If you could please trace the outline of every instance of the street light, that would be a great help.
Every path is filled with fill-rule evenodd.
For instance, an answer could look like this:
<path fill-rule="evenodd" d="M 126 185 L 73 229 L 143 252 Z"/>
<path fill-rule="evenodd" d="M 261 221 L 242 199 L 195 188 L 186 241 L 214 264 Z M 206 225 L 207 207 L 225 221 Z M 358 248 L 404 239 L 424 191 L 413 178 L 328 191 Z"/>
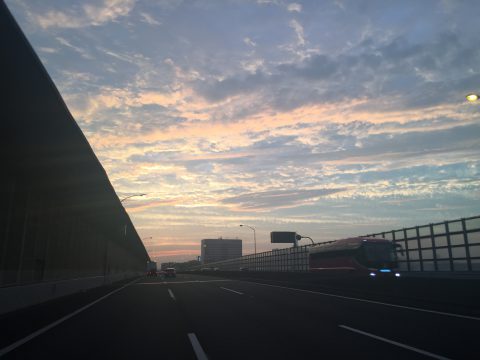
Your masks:
<path fill-rule="evenodd" d="M 243 226 L 250 228 L 252 231 L 253 229 L 254 239 L 254 251 L 255 255 L 257 253 L 256 248 L 256 235 L 255 228 L 248 225 L 246 225 L 242 224 L 238 226 L 243 227 L 245 227 Z"/>
<path fill-rule="evenodd" d="M 134 194 L 129 196 L 128 196 L 120 200 L 120 202 L 122 202 L 130 198 L 140 196 L 144 196 L 148 194 Z"/>
<path fill-rule="evenodd" d="M 135 194 L 125 197 L 122 199 L 120 199 L 120 201 L 121 203 L 126 200 L 133 197 L 139 196 L 143 196 L 147 195 L 143 193 L 141 194 Z M 127 223 L 125 223 L 124 228 L 124 232 L 125 240 L 127 237 Z"/>
<path fill-rule="evenodd" d="M 471 93 L 467 95 L 466 96 L 467 101 L 471 102 L 475 102 L 475 101 L 479 100 L 480 95 L 473 93 Z"/>

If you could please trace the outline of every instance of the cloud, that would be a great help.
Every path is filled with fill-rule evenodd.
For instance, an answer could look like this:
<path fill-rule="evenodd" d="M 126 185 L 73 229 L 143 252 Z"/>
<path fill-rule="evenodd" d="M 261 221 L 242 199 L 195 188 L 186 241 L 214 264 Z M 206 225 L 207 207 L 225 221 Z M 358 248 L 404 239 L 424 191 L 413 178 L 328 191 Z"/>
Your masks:
<path fill-rule="evenodd" d="M 74 45 L 68 40 L 63 37 L 59 36 L 55 38 L 60 44 L 72 50 L 77 53 L 82 57 L 86 59 L 91 59 L 93 58 L 89 51 L 87 49 L 77 46 Z"/>
<path fill-rule="evenodd" d="M 246 210 L 258 210 L 276 208 L 280 208 L 295 207 L 311 203 L 316 201 L 320 198 L 345 190 L 341 188 L 339 189 L 316 189 L 308 190 L 304 189 L 294 190 L 276 190 L 254 193 L 249 193 L 221 200 L 223 204 L 235 204 L 239 209 Z"/>
<path fill-rule="evenodd" d="M 256 46 L 256 43 L 248 37 L 245 37 L 243 40 L 245 44 L 249 46 L 254 47 Z"/>
<path fill-rule="evenodd" d="M 271 77 L 265 74 L 261 71 L 257 71 L 254 73 L 247 73 L 240 77 L 232 77 L 207 83 L 202 81 L 197 83 L 196 90 L 209 101 L 221 101 L 229 97 L 239 94 L 251 91 L 257 91 L 260 87 L 264 86 L 267 82 L 271 81 Z"/>
<path fill-rule="evenodd" d="M 171 207 L 181 203 L 183 201 L 180 199 L 169 199 L 167 200 L 157 200 L 143 201 L 140 203 L 130 204 L 125 204 L 126 210 L 127 208 L 129 212 L 135 213 L 134 212 L 144 211 L 151 208 L 166 207 Z"/>
<path fill-rule="evenodd" d="M 205 77 L 194 82 L 193 87 L 197 93 L 211 102 L 218 102 L 245 94 L 255 93 L 264 105 L 269 105 L 275 110 L 286 111 L 311 104 L 319 104 L 347 102 L 357 99 L 367 100 L 362 106 L 370 111 L 385 111 L 414 109 L 437 106 L 457 96 L 458 92 L 472 91 L 480 80 L 480 52 L 476 51 L 456 34 L 447 32 L 436 35 L 432 41 L 421 43 L 410 40 L 404 36 L 399 36 L 385 40 L 367 39 L 339 54 L 311 53 L 299 60 L 264 64 L 253 71 L 238 72 L 216 79 Z M 299 24 L 293 20 L 291 26 L 298 30 L 298 45 L 306 44 Z"/>
<path fill-rule="evenodd" d="M 161 22 L 157 20 L 151 15 L 147 13 L 143 12 L 141 12 L 139 13 L 142 18 L 142 21 L 150 25 L 161 25 Z"/>
<path fill-rule="evenodd" d="M 303 26 L 296 20 L 294 19 L 289 22 L 289 26 L 294 30 L 297 37 L 297 45 L 300 46 L 304 46 L 305 44 L 305 38 Z"/>
<path fill-rule="evenodd" d="M 48 47 L 39 47 L 38 50 L 44 53 L 48 53 L 52 54 L 53 53 L 57 53 L 58 51 L 59 50 L 54 48 Z"/>
<path fill-rule="evenodd" d="M 289 5 L 288 3 L 287 10 L 290 12 L 296 12 L 300 13 L 302 10 L 302 5 L 297 3 L 290 3 Z"/>
<path fill-rule="evenodd" d="M 37 14 L 33 16 L 41 28 L 45 29 L 53 27 L 54 28 L 78 28 L 90 26 L 100 26 L 117 19 L 128 15 L 133 8 L 136 0 L 104 0 L 101 5 L 85 4 L 74 11 L 63 12 L 65 11 L 50 10 L 41 15 Z"/>
<path fill-rule="evenodd" d="M 28 12 L 19 22 L 37 51 L 47 58 L 48 70 L 118 191 L 128 193 L 144 192 L 150 195 L 125 204 L 137 228 L 147 236 L 160 235 L 164 244 L 149 249 L 159 255 L 192 256 L 189 252 L 175 253 L 174 244 L 190 244 L 204 236 L 240 235 L 231 230 L 238 227 L 239 219 L 256 226 L 259 240 L 275 228 L 296 229 L 317 239 L 385 230 L 416 223 L 421 208 L 426 222 L 478 214 L 480 153 L 478 137 L 480 116 L 478 105 L 464 102 L 464 93 L 477 90 L 480 82 L 478 24 L 473 19 L 472 4 L 450 7 L 445 14 L 443 2 L 435 5 L 419 2 L 407 7 L 359 2 L 309 2 L 277 1 L 204 3 L 173 1 L 146 3 L 127 1 L 88 1 L 71 5 L 57 4 L 54 8 L 42 2 L 24 5 L 11 1 L 13 7 Z M 29 8 L 35 9 L 36 18 L 28 17 Z"/>

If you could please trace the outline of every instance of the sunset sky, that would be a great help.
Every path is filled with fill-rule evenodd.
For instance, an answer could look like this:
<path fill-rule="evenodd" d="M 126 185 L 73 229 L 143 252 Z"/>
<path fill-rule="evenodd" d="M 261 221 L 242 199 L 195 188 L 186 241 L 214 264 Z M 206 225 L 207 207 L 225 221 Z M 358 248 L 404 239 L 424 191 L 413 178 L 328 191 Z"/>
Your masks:
<path fill-rule="evenodd" d="M 328 240 L 480 214 L 480 103 L 467 103 L 465 94 L 480 91 L 480 1 L 362 1 L 200 0 L 196 1 L 168 0 L 42 1 L 6 0 L 9 7 L 49 73 L 108 174 L 120 198 L 137 193 L 147 193 L 123 202 L 142 239 L 152 258 L 162 261 L 188 261 L 199 255 L 201 238 L 243 238 L 245 254 L 253 252 L 253 233 L 239 223 L 256 227 L 258 251 L 271 250 L 269 231 L 292 230 L 318 241 Z"/>

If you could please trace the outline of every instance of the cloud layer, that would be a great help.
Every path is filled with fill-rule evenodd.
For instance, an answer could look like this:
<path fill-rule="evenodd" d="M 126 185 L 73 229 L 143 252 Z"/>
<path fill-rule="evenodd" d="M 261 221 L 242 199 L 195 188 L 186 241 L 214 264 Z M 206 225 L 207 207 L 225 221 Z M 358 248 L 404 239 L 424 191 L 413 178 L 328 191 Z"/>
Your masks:
<path fill-rule="evenodd" d="M 244 238 L 246 254 L 251 250 L 251 234 L 237 226 L 242 222 L 256 227 L 260 250 L 269 250 L 269 231 L 292 229 L 319 241 L 471 215 L 479 214 L 480 105 L 465 103 L 464 94 L 480 90 L 480 26 L 474 14 L 480 12 L 479 2 L 408 1 L 395 4 L 378 1 L 224 1 L 213 4 L 208 1 L 170 1 L 152 2 L 128 0 L 89 1 L 72 7 L 56 2 L 27 3 L 20 0 L 8 0 L 8 4 L 54 80 L 120 194 L 147 193 L 146 197 L 130 199 L 126 206 L 143 238 L 153 236 L 146 246 L 157 259 L 193 259 L 199 252 L 199 239 L 219 236 Z"/>

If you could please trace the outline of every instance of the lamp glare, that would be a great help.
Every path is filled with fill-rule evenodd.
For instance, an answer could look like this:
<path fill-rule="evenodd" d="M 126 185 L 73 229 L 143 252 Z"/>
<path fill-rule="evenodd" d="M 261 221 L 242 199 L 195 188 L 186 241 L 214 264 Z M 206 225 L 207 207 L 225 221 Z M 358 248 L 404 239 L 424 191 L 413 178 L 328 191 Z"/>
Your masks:
<path fill-rule="evenodd" d="M 479 99 L 479 95 L 475 94 L 471 93 L 473 94 L 468 94 L 466 97 L 466 99 L 470 102 L 474 102 L 478 100 Z"/>

